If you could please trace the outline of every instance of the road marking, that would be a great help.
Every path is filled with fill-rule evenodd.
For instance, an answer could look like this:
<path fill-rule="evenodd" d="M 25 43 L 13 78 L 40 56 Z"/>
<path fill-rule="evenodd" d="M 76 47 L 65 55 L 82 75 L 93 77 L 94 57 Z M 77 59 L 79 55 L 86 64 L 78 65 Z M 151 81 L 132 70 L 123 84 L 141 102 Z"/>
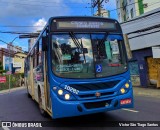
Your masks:
<path fill-rule="evenodd" d="M 139 111 L 128 109 L 121 109 L 123 110 L 133 112 L 137 112 L 135 113 L 139 112 Z"/>
<path fill-rule="evenodd" d="M 7 130 L 11 130 L 7 127 L 2 127 L 2 129 Z"/>

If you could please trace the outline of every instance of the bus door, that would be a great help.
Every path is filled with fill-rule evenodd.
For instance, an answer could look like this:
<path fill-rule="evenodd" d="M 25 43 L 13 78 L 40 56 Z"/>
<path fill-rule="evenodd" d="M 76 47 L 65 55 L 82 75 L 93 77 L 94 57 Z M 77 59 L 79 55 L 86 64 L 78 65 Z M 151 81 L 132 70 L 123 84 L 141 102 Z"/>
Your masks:
<path fill-rule="evenodd" d="M 49 54 L 49 51 L 47 51 L 46 46 L 48 42 L 49 41 L 45 39 L 48 39 L 48 35 L 46 31 L 44 31 L 42 35 L 43 35 L 42 38 L 42 40 L 40 40 L 40 47 L 42 50 L 42 56 L 43 54 L 42 58 L 43 56 L 42 60 L 43 58 L 42 64 L 43 62 L 43 69 L 44 85 L 44 92 L 45 102 L 46 108 L 51 114 L 52 109 L 51 111 L 51 103 L 50 92 L 49 77 L 48 79 L 49 74 L 48 69 L 48 62 L 49 58 L 48 60 L 49 56 L 48 58 Z"/>
<path fill-rule="evenodd" d="M 29 57 L 28 55 L 27 62 L 27 71 L 26 84 L 28 92 L 32 97 L 34 100 L 34 93 L 33 80 L 33 60 L 31 54 Z"/>
<path fill-rule="evenodd" d="M 45 102 L 46 100 L 46 105 L 47 109 L 51 112 L 51 105 L 50 92 L 50 88 L 49 82 L 48 78 L 49 80 L 48 75 L 49 74 L 48 71 L 47 63 L 48 65 L 47 58 L 47 52 L 44 52 L 44 80 L 45 94 L 45 100 L 46 98 Z"/>
<path fill-rule="evenodd" d="M 31 92 L 31 95 L 33 99 L 35 99 L 34 88 L 34 76 L 33 72 L 34 64 L 34 57 L 32 54 L 30 57 L 30 70 L 28 74 L 30 77 L 30 81 L 28 81 L 28 85 Z"/>

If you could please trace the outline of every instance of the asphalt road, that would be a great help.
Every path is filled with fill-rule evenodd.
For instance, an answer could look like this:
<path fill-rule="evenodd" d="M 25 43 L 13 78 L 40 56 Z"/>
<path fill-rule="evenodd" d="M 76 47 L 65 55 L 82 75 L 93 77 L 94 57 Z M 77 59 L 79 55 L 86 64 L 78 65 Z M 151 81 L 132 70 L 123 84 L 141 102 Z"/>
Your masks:
<path fill-rule="evenodd" d="M 71 130 L 80 130 L 78 129 L 90 130 L 88 129 L 96 130 L 100 129 L 105 130 L 110 128 L 106 127 L 106 123 L 110 121 L 116 121 L 120 122 L 131 121 L 139 121 L 137 122 L 144 121 L 159 121 L 160 123 L 160 98 L 147 97 L 143 96 L 135 96 L 135 107 L 132 109 L 125 109 L 112 111 L 90 115 L 68 118 L 53 120 L 49 117 L 45 118 L 41 116 L 39 111 L 38 106 L 34 101 L 27 97 L 26 89 L 21 89 L 23 90 L 18 90 L 13 92 L 4 94 L 0 94 L 0 121 L 52 121 L 54 128 L 47 127 L 42 129 L 47 130 L 57 130 L 55 129 L 62 130 L 66 129 Z M 120 129 L 120 130 L 124 129 L 128 130 L 129 129 L 140 129 L 143 127 L 117 127 L 119 128 L 112 127 L 111 129 L 116 129 L 114 130 Z M 160 125 L 159 128 L 155 127 L 145 127 L 145 130 L 150 129 L 160 129 Z M 23 128 L 8 128 L 12 130 L 21 129 Z M 30 129 L 28 128 L 24 128 L 25 130 Z M 37 128 L 37 130 L 41 129 L 40 128 Z"/>

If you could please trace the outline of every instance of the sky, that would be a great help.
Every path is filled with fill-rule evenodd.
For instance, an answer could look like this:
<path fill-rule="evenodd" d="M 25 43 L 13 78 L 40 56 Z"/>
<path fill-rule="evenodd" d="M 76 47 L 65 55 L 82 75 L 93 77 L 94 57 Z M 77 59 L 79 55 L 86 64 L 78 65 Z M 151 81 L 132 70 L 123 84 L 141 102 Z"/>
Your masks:
<path fill-rule="evenodd" d="M 42 29 L 45 24 L 50 17 L 59 16 L 90 16 L 92 15 L 91 10 L 91 0 L 40 0 L 0 0 L 0 40 L 2 40 L 7 43 L 13 41 L 13 45 L 21 46 L 23 50 L 28 51 L 28 39 L 19 39 L 19 35 L 15 34 L 3 33 L 1 32 L 35 32 Z M 110 17 L 116 19 L 117 19 L 117 13 L 115 9 L 116 9 L 116 0 L 104 0 L 103 4 L 103 8 L 109 10 L 115 10 L 110 12 Z M 7 44 L 4 43 L 0 41 L 0 47 L 7 48 Z M 96 12 L 98 8 L 94 8 L 94 12 Z"/>

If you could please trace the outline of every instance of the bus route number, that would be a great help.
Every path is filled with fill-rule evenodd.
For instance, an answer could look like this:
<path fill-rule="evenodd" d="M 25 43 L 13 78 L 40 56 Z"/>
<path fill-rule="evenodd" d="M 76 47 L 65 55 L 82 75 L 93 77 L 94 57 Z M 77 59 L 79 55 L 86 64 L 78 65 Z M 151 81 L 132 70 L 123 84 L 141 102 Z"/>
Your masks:
<path fill-rule="evenodd" d="M 78 95 L 79 91 L 79 90 L 73 88 L 67 85 L 65 85 L 65 88 L 63 88 L 69 91 Z"/>

